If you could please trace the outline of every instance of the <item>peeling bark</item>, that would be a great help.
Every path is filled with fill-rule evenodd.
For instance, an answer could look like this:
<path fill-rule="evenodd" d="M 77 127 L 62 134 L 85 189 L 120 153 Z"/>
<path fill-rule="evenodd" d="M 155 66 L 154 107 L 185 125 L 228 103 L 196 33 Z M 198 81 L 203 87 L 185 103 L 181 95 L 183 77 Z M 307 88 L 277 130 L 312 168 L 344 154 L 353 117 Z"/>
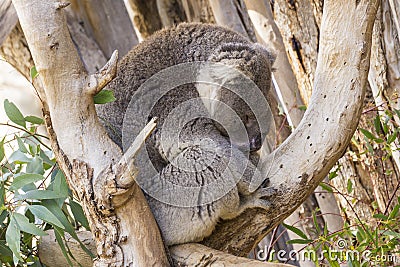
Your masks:
<path fill-rule="evenodd" d="M 161 19 L 158 13 L 157 4 L 157 0 L 128 0 L 129 5 L 132 10 L 133 16 L 133 22 L 135 26 L 138 30 L 142 38 L 144 39 L 148 37 L 153 33 L 158 30 L 162 29 L 162 24 Z"/>
<path fill-rule="evenodd" d="M 315 4 L 309 0 L 290 1 L 280 0 L 275 0 L 274 8 L 275 20 L 281 32 L 290 63 L 296 76 L 298 86 L 303 102 L 308 106 L 312 91 L 313 85 L 315 78 L 315 72 L 317 64 L 317 59 L 320 37 L 320 26 L 318 23 L 318 17 L 315 16 Z M 342 10 L 340 7 L 338 10 Z"/>

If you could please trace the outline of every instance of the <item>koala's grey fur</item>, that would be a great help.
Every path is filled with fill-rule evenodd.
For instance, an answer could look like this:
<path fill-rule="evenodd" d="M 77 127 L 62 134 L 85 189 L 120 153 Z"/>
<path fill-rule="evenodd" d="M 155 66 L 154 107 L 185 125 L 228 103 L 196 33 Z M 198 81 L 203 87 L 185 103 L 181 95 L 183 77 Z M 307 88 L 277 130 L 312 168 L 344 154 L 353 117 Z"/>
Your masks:
<path fill-rule="evenodd" d="M 211 182 L 223 179 L 221 175 L 230 159 L 234 162 L 245 162 L 247 166 L 242 177 L 233 177 L 240 182 L 224 196 L 207 205 L 184 208 L 165 204 L 147 195 L 147 199 L 160 228 L 166 244 L 170 245 L 188 242 L 196 242 L 211 234 L 219 220 L 234 218 L 248 208 L 269 206 L 267 200 L 271 193 L 264 183 L 254 192 L 249 192 L 249 179 L 257 170 L 246 155 L 236 146 L 231 144 L 224 128 L 208 118 L 198 118 L 188 123 L 180 132 L 180 137 L 186 145 L 173 155 L 161 148 L 159 142 L 159 133 L 168 114 L 182 102 L 200 96 L 194 84 L 186 84 L 168 92 L 154 107 L 148 118 L 155 116 L 159 118 L 157 128 L 145 145 L 154 166 L 159 171 L 161 179 L 181 186 L 193 186 L 206 185 Z M 112 139 L 122 147 L 121 135 L 123 120 L 130 100 L 141 84 L 158 72 L 166 68 L 180 63 L 200 61 L 218 62 L 229 65 L 243 72 L 258 86 L 265 97 L 270 89 L 271 79 L 271 65 L 274 57 L 261 46 L 252 43 L 239 34 L 219 26 L 204 24 L 184 23 L 175 27 L 159 31 L 132 49 L 120 62 L 117 76 L 106 88 L 114 91 L 117 101 L 96 107 L 98 114 Z M 259 150 L 262 142 L 259 128 L 249 107 L 234 94 L 220 87 L 216 93 L 218 99 L 224 102 L 236 111 L 246 128 L 250 143 L 250 151 Z M 182 171 L 175 163 L 184 162 L 188 167 L 199 171 Z M 203 140 L 212 140 L 211 144 Z M 234 169 L 232 175 L 237 175 Z M 213 155 L 212 161 L 208 158 Z M 172 159 L 172 163 L 167 161 Z"/>

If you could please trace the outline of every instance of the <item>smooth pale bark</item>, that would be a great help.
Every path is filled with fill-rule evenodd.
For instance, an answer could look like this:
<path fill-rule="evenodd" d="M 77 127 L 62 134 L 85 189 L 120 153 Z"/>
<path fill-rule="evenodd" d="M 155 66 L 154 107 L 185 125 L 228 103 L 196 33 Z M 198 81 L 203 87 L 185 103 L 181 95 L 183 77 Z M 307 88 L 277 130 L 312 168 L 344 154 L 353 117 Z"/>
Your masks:
<path fill-rule="evenodd" d="M 299 124 L 304 113 L 299 107 L 304 105 L 299 92 L 296 79 L 286 54 L 281 34 L 274 20 L 269 3 L 264 0 L 244 0 L 251 20 L 255 29 L 258 42 L 266 46 L 270 51 L 274 51 L 277 57 L 273 66 L 275 70 L 273 74 L 275 82 L 278 86 L 280 92 L 282 96 L 283 104 L 286 113 L 293 126 L 295 127 Z"/>
<path fill-rule="evenodd" d="M 103 88 L 116 74 L 117 53 L 113 54 L 112 58 L 100 72 L 90 75 L 86 71 L 70 37 L 63 10 L 68 4 L 55 1 L 30 1 L 16 0 L 12 2 L 15 7 L 35 64 L 44 87 L 44 117 L 58 163 L 66 175 L 71 189 L 76 193 L 82 204 L 96 240 L 98 257 L 95 262 L 95 266 L 118 266 L 122 265 L 149 266 L 154 265 L 167 266 L 168 262 L 157 226 L 141 190 L 134 182 L 135 169 L 131 164 L 135 153 L 124 156 L 118 146 L 110 140 L 97 118 L 93 101 L 93 95 Z M 145 136 L 141 136 L 142 140 L 133 144 L 137 150 Z"/>
<path fill-rule="evenodd" d="M 0 3 L 0 26 L 1 24 L 0 31 L 0 45 L 1 45 L 16 25 L 18 21 L 18 17 L 17 16 L 11 0 L 2 0 Z"/>
<path fill-rule="evenodd" d="M 245 5 L 243 0 L 209 0 L 210 5 L 211 7 L 217 24 L 225 26 L 231 29 L 240 33 L 245 36 L 249 37 L 250 40 L 254 42 L 256 41 L 256 37 Z"/>
<path fill-rule="evenodd" d="M 185 245 L 174 246 L 170 248 L 171 255 L 176 266 L 200 266 L 205 267 L 230 266 L 247 267 L 245 266 L 264 267 L 289 267 L 293 265 L 268 262 L 263 262 L 235 256 L 194 243 L 184 244 Z M 40 258 L 43 263 L 50 267 L 63 267 L 68 265 L 55 239 L 54 232 L 52 231 L 48 231 L 49 235 L 42 238 L 42 242 L 39 244 Z M 67 235 L 68 246 L 71 252 L 83 267 L 90 267 L 92 264 L 89 256 L 82 251 L 79 244 L 74 239 Z M 95 246 L 94 241 L 91 237 L 91 233 L 87 231 L 77 232 L 80 239 L 91 251 L 95 253 Z M 192 251 L 188 258 L 187 251 Z M 73 265 L 78 267 L 78 264 Z"/>
<path fill-rule="evenodd" d="M 265 0 L 244 0 L 249 11 L 250 17 L 256 30 L 258 41 L 276 53 L 277 57 L 274 63 L 274 70 L 273 75 L 274 81 L 281 96 L 280 101 L 291 125 L 296 128 L 300 122 L 304 113 L 300 108 L 304 103 L 300 95 L 296 79 L 286 53 L 282 36 L 274 20 L 269 2 Z M 323 193 L 323 189 L 318 189 L 319 193 L 315 194 L 315 198 L 311 196 L 290 216 L 285 221 L 286 224 L 293 225 L 301 229 L 312 238 L 314 238 L 313 226 L 309 220 L 301 220 L 301 218 L 312 216 L 312 211 L 318 206 L 323 215 L 323 220 L 320 224 L 321 228 L 326 224 L 328 228 L 331 232 L 340 230 L 343 226 L 343 219 L 339 215 L 340 211 L 334 195 L 330 193 Z M 314 14 L 320 26 L 320 18 L 322 11 L 315 7 Z M 289 239 L 296 239 L 298 235 L 288 230 Z M 302 266 L 310 266 L 311 262 L 302 261 L 298 263 Z M 292 244 L 296 250 L 300 250 L 304 246 L 299 244 Z M 308 31 L 302 27 L 299 31 L 303 31 L 303 35 L 307 35 Z M 294 28 L 299 24 L 291 23 L 291 27 Z M 302 79 L 307 79 L 309 76 L 303 76 Z M 313 1 L 314 5 L 321 1 Z M 296 16 L 288 19 L 296 20 Z M 315 67 L 313 67 L 311 72 L 315 72 Z M 301 8 L 298 12 L 302 12 Z M 307 54 L 307 50 L 303 53 Z M 301 14 L 296 15 L 301 17 Z"/>
<path fill-rule="evenodd" d="M 362 107 L 368 71 L 372 28 L 379 1 L 360 1 L 356 2 L 344 0 L 340 1 L 325 1 L 321 30 L 317 69 L 315 76 L 313 95 L 309 106 L 300 124 L 289 138 L 273 153 L 264 158 L 264 169 L 266 176 L 270 178 L 271 186 L 277 190 L 277 195 L 268 211 L 256 210 L 250 210 L 233 220 L 222 223 L 211 237 L 204 241 L 204 244 L 238 255 L 245 255 L 261 238 L 299 206 L 327 174 L 346 148 L 356 128 Z M 337 12 L 346 9 L 346 13 Z"/>
<path fill-rule="evenodd" d="M 138 43 L 138 39 L 134 30 L 133 25 L 127 11 L 123 0 L 101 0 L 103 1 L 91 0 L 80 1 L 78 0 L 71 0 L 71 8 L 77 16 L 85 29 L 87 35 L 93 37 L 96 41 L 106 57 L 110 58 L 114 50 L 118 50 L 121 56 L 125 55 L 132 47 Z"/>

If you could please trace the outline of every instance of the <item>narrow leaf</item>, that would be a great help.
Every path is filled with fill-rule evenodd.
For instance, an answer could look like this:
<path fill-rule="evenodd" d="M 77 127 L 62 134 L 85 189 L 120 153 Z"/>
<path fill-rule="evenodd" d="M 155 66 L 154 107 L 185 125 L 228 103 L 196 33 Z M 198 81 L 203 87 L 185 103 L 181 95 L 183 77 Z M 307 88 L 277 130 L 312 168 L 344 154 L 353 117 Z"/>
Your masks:
<path fill-rule="evenodd" d="M 393 209 L 390 213 L 388 218 L 389 220 L 392 219 L 396 218 L 399 212 L 400 206 L 398 203 L 397 205 L 395 205 Z"/>
<path fill-rule="evenodd" d="M 22 187 L 27 184 L 36 182 L 44 179 L 43 175 L 35 174 L 31 173 L 28 173 L 15 177 L 10 187 L 10 190 L 14 191 Z"/>
<path fill-rule="evenodd" d="M 39 228 L 34 224 L 29 222 L 28 218 L 21 214 L 17 213 L 13 213 L 12 216 L 14 220 L 15 220 L 21 231 L 32 234 L 33 235 L 39 236 L 43 236 L 48 235 L 48 234 Z"/>
<path fill-rule="evenodd" d="M 64 175 L 62 171 L 60 170 L 58 170 L 57 174 L 54 179 L 54 183 L 53 188 L 54 192 L 55 192 L 64 197 L 68 197 L 69 189 L 69 188 Z"/>
<path fill-rule="evenodd" d="M 353 190 L 353 183 L 350 178 L 349 180 L 348 178 L 347 183 L 347 192 L 350 194 Z"/>
<path fill-rule="evenodd" d="M 388 218 L 388 217 L 382 214 L 375 214 L 374 213 L 373 218 L 375 218 L 383 220 L 387 220 Z"/>
<path fill-rule="evenodd" d="M 2 161 L 5 155 L 4 148 L 4 141 L 5 137 L 1 140 L 0 145 L 0 162 Z"/>
<path fill-rule="evenodd" d="M 28 153 L 28 151 L 25 145 L 19 136 L 15 135 L 15 137 L 17 141 L 19 149 L 22 153 Z"/>
<path fill-rule="evenodd" d="M 320 183 L 319 185 L 320 187 L 328 192 L 332 193 L 333 191 L 332 187 L 325 183 Z"/>
<path fill-rule="evenodd" d="M 284 227 L 293 232 L 299 236 L 304 239 L 308 239 L 306 235 L 299 229 L 293 226 L 285 224 L 286 223 L 282 223 Z"/>
<path fill-rule="evenodd" d="M 360 129 L 360 130 L 366 138 L 370 139 L 371 140 L 375 140 L 376 138 L 372 133 L 365 129 L 361 128 Z"/>
<path fill-rule="evenodd" d="M 308 244 L 312 242 L 314 240 L 306 239 L 293 239 L 286 242 L 288 244 Z"/>
<path fill-rule="evenodd" d="M 32 205 L 28 207 L 29 209 L 34 215 L 42 220 L 51 224 L 54 226 L 57 226 L 61 228 L 62 229 L 64 229 L 64 227 L 60 221 L 49 211 L 46 207 L 37 205 Z"/>
<path fill-rule="evenodd" d="M 40 125 L 44 124 L 44 120 L 41 118 L 34 116 L 26 116 L 25 119 L 25 121 L 29 122 L 33 124 Z"/>
<path fill-rule="evenodd" d="M 42 202 L 44 206 L 46 206 L 51 213 L 55 215 L 64 226 L 65 231 L 69 233 L 80 245 L 83 250 L 90 256 L 94 259 L 94 255 L 91 252 L 82 242 L 78 237 L 73 226 L 72 225 L 66 217 L 61 209 L 54 200 L 43 200 Z"/>
<path fill-rule="evenodd" d="M 13 253 L 18 263 L 18 260 L 23 260 L 21 256 L 20 255 L 20 230 L 18 227 L 17 223 L 12 219 L 9 224 L 6 231 L 6 241 L 9 247 Z M 16 263 L 15 261 L 14 259 L 14 263 Z"/>
<path fill-rule="evenodd" d="M 89 224 L 87 219 L 86 216 L 85 216 L 82 208 L 81 205 L 80 205 L 74 201 L 70 201 L 70 207 L 73 215 L 76 221 L 77 221 L 84 227 L 88 230 L 90 230 Z"/>
<path fill-rule="evenodd" d="M 66 249 L 65 245 L 63 241 L 64 233 L 62 230 L 55 227 L 54 230 L 55 235 L 56 239 L 57 242 L 63 254 L 69 265 L 69 266 L 73 266 L 73 265 L 68 255 L 68 253 Z"/>
<path fill-rule="evenodd" d="M 6 99 L 4 102 L 4 108 L 7 116 L 10 120 L 16 124 L 26 128 L 26 124 L 24 116 L 22 114 L 15 104 Z"/>
<path fill-rule="evenodd" d="M 15 199 L 19 200 L 28 199 L 33 199 L 37 200 L 46 199 L 56 199 L 65 197 L 53 191 L 47 190 L 40 190 L 34 189 L 36 190 L 31 190 L 27 192 L 24 194 L 17 194 L 15 195 Z"/>
<path fill-rule="evenodd" d="M 398 133 L 398 129 L 397 129 L 392 133 L 394 134 L 389 135 L 387 139 L 387 143 L 390 144 L 396 140 Z"/>
<path fill-rule="evenodd" d="M 382 132 L 381 128 L 381 124 L 380 117 L 381 116 L 377 115 L 374 120 L 374 127 L 377 134 L 380 134 Z"/>

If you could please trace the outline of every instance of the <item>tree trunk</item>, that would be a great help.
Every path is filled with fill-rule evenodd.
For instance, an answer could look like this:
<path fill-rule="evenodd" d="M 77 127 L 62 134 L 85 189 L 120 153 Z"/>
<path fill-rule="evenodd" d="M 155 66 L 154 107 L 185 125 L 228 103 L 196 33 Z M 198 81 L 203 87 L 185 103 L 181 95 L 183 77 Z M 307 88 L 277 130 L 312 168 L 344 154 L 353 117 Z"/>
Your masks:
<path fill-rule="evenodd" d="M 70 186 L 80 200 L 90 223 L 92 232 L 96 240 L 98 258 L 94 261 L 96 266 L 117 266 L 124 265 L 147 266 L 152 265 L 167 266 L 168 262 L 157 226 L 141 190 L 134 182 L 134 178 L 128 170 L 134 168 L 132 164 L 135 153 L 140 147 L 139 141 L 134 143 L 124 156 L 118 146 L 110 140 L 97 118 L 92 97 L 108 83 L 116 73 L 117 53 L 114 53 L 110 61 L 99 73 L 88 75 L 78 55 L 70 37 L 63 10 L 67 5 L 54 1 L 33 1 L 27 2 L 15 0 L 14 4 L 44 88 L 42 97 L 45 121 L 56 157 L 60 167 L 65 173 Z"/>

